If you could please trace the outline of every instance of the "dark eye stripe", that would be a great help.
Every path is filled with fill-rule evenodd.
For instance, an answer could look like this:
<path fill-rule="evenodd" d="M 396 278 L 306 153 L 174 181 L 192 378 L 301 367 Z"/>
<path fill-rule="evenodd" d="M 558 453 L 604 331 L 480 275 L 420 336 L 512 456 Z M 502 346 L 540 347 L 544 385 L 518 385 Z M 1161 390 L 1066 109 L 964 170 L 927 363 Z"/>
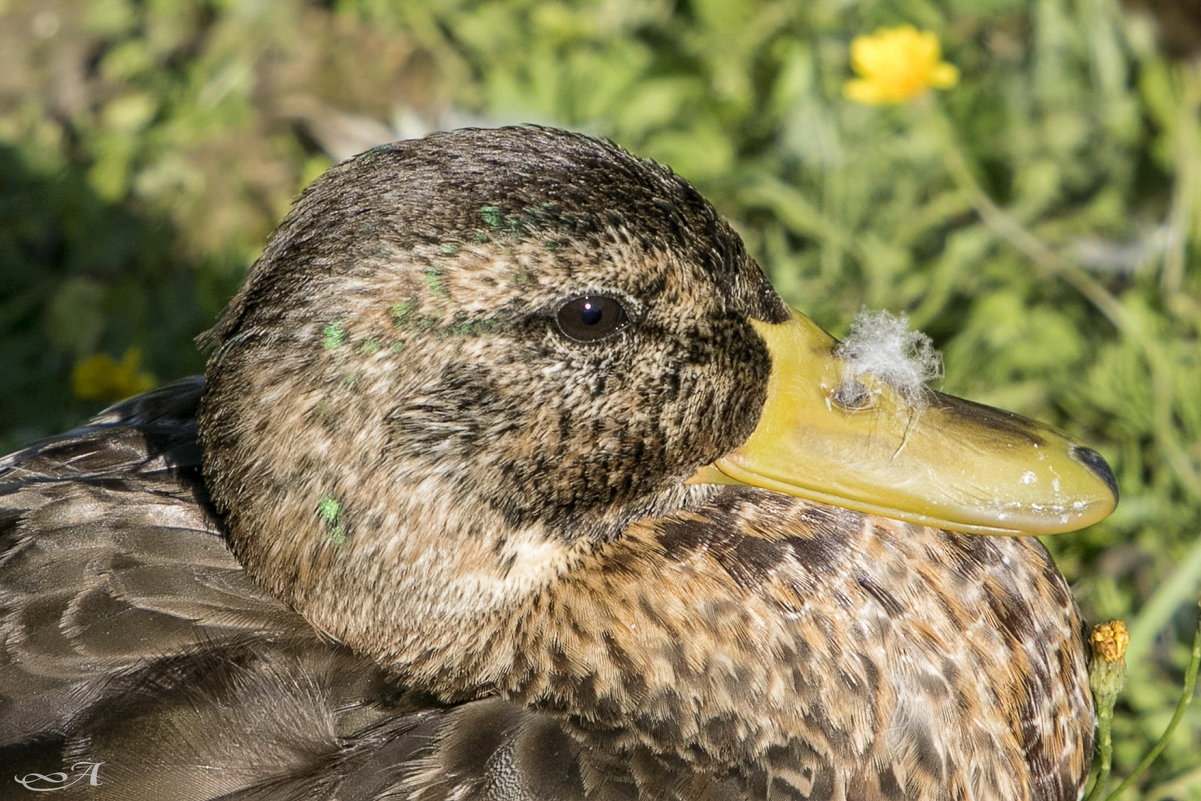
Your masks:
<path fill-rule="evenodd" d="M 596 342 L 616 333 L 627 325 L 628 318 L 622 305 L 614 298 L 601 295 L 595 295 L 575 298 L 564 303 L 556 313 L 555 321 L 561 333 L 568 338 L 578 342 Z"/>

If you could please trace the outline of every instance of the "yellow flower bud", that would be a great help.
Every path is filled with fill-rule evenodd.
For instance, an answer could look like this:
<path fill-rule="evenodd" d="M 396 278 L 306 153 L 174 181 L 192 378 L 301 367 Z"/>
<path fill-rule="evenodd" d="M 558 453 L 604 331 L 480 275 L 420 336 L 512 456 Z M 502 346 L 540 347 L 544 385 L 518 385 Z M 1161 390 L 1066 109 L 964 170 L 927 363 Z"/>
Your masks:
<path fill-rule="evenodd" d="M 1122 620 L 1112 620 L 1106 623 L 1097 625 L 1093 629 L 1090 639 L 1094 653 L 1105 662 L 1114 663 L 1123 660 L 1130 638 L 1126 626 Z"/>

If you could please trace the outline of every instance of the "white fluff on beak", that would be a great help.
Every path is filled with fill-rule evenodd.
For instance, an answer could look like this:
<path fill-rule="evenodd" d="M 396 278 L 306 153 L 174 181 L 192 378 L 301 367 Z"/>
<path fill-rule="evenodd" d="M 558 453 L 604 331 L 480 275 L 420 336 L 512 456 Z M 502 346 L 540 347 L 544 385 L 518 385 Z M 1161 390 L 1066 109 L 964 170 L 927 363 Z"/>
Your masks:
<path fill-rule="evenodd" d="M 892 388 L 914 407 L 919 409 L 924 404 L 926 385 L 943 377 L 942 358 L 927 334 L 909 329 L 907 314 L 894 315 L 885 310 L 871 310 L 864 308 L 853 319 L 848 335 L 836 348 L 835 355 L 844 362 L 839 394 L 851 395 L 862 390 L 862 379 L 868 375 Z"/>

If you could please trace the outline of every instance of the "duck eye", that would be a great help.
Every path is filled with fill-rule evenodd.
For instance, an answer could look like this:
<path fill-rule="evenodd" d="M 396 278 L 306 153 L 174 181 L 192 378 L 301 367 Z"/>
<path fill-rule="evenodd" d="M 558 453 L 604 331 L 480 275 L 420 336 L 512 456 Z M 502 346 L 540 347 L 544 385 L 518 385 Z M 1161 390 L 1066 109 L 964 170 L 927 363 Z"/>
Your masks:
<path fill-rule="evenodd" d="M 579 342 L 594 342 L 605 338 L 623 329 L 628 322 L 628 318 L 621 304 L 612 297 L 595 295 L 576 298 L 566 302 L 557 311 L 555 321 L 561 333 L 570 339 Z"/>

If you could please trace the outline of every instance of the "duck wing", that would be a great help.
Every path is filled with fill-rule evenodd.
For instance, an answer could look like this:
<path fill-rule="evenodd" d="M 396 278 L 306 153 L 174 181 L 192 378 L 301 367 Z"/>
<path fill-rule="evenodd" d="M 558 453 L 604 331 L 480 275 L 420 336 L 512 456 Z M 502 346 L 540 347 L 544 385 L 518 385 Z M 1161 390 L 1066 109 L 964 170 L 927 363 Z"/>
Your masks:
<path fill-rule="evenodd" d="M 387 680 L 373 664 L 322 638 L 300 617 L 257 586 L 234 559 L 206 499 L 194 416 L 204 381 L 192 377 L 111 407 L 82 427 L 31 446 L 0 461 L 0 762 L 17 774 L 52 776 L 65 765 L 99 763 L 98 786 L 86 786 L 89 798 L 213 798 L 286 779 L 296 786 L 270 797 L 320 797 L 320 785 L 341 773 L 316 768 L 344 754 L 346 741 L 379 742 L 382 730 L 414 728 L 429 704 Z M 10 774 L 0 784 L 0 797 L 33 797 L 46 781 L 20 786 Z M 87 776 L 75 788 L 60 786 L 59 799 L 91 783 Z"/>
<path fill-rule="evenodd" d="M 5 745 L 51 731 L 61 731 L 68 721 L 112 693 L 112 677 L 146 664 L 196 654 L 199 648 L 219 649 L 248 637 L 315 642 L 315 637 L 302 620 L 256 586 L 235 562 L 205 501 L 193 415 L 203 381 L 192 379 L 172 384 L 109 409 L 83 427 L 26 448 L 0 461 L 0 744 Z"/>

